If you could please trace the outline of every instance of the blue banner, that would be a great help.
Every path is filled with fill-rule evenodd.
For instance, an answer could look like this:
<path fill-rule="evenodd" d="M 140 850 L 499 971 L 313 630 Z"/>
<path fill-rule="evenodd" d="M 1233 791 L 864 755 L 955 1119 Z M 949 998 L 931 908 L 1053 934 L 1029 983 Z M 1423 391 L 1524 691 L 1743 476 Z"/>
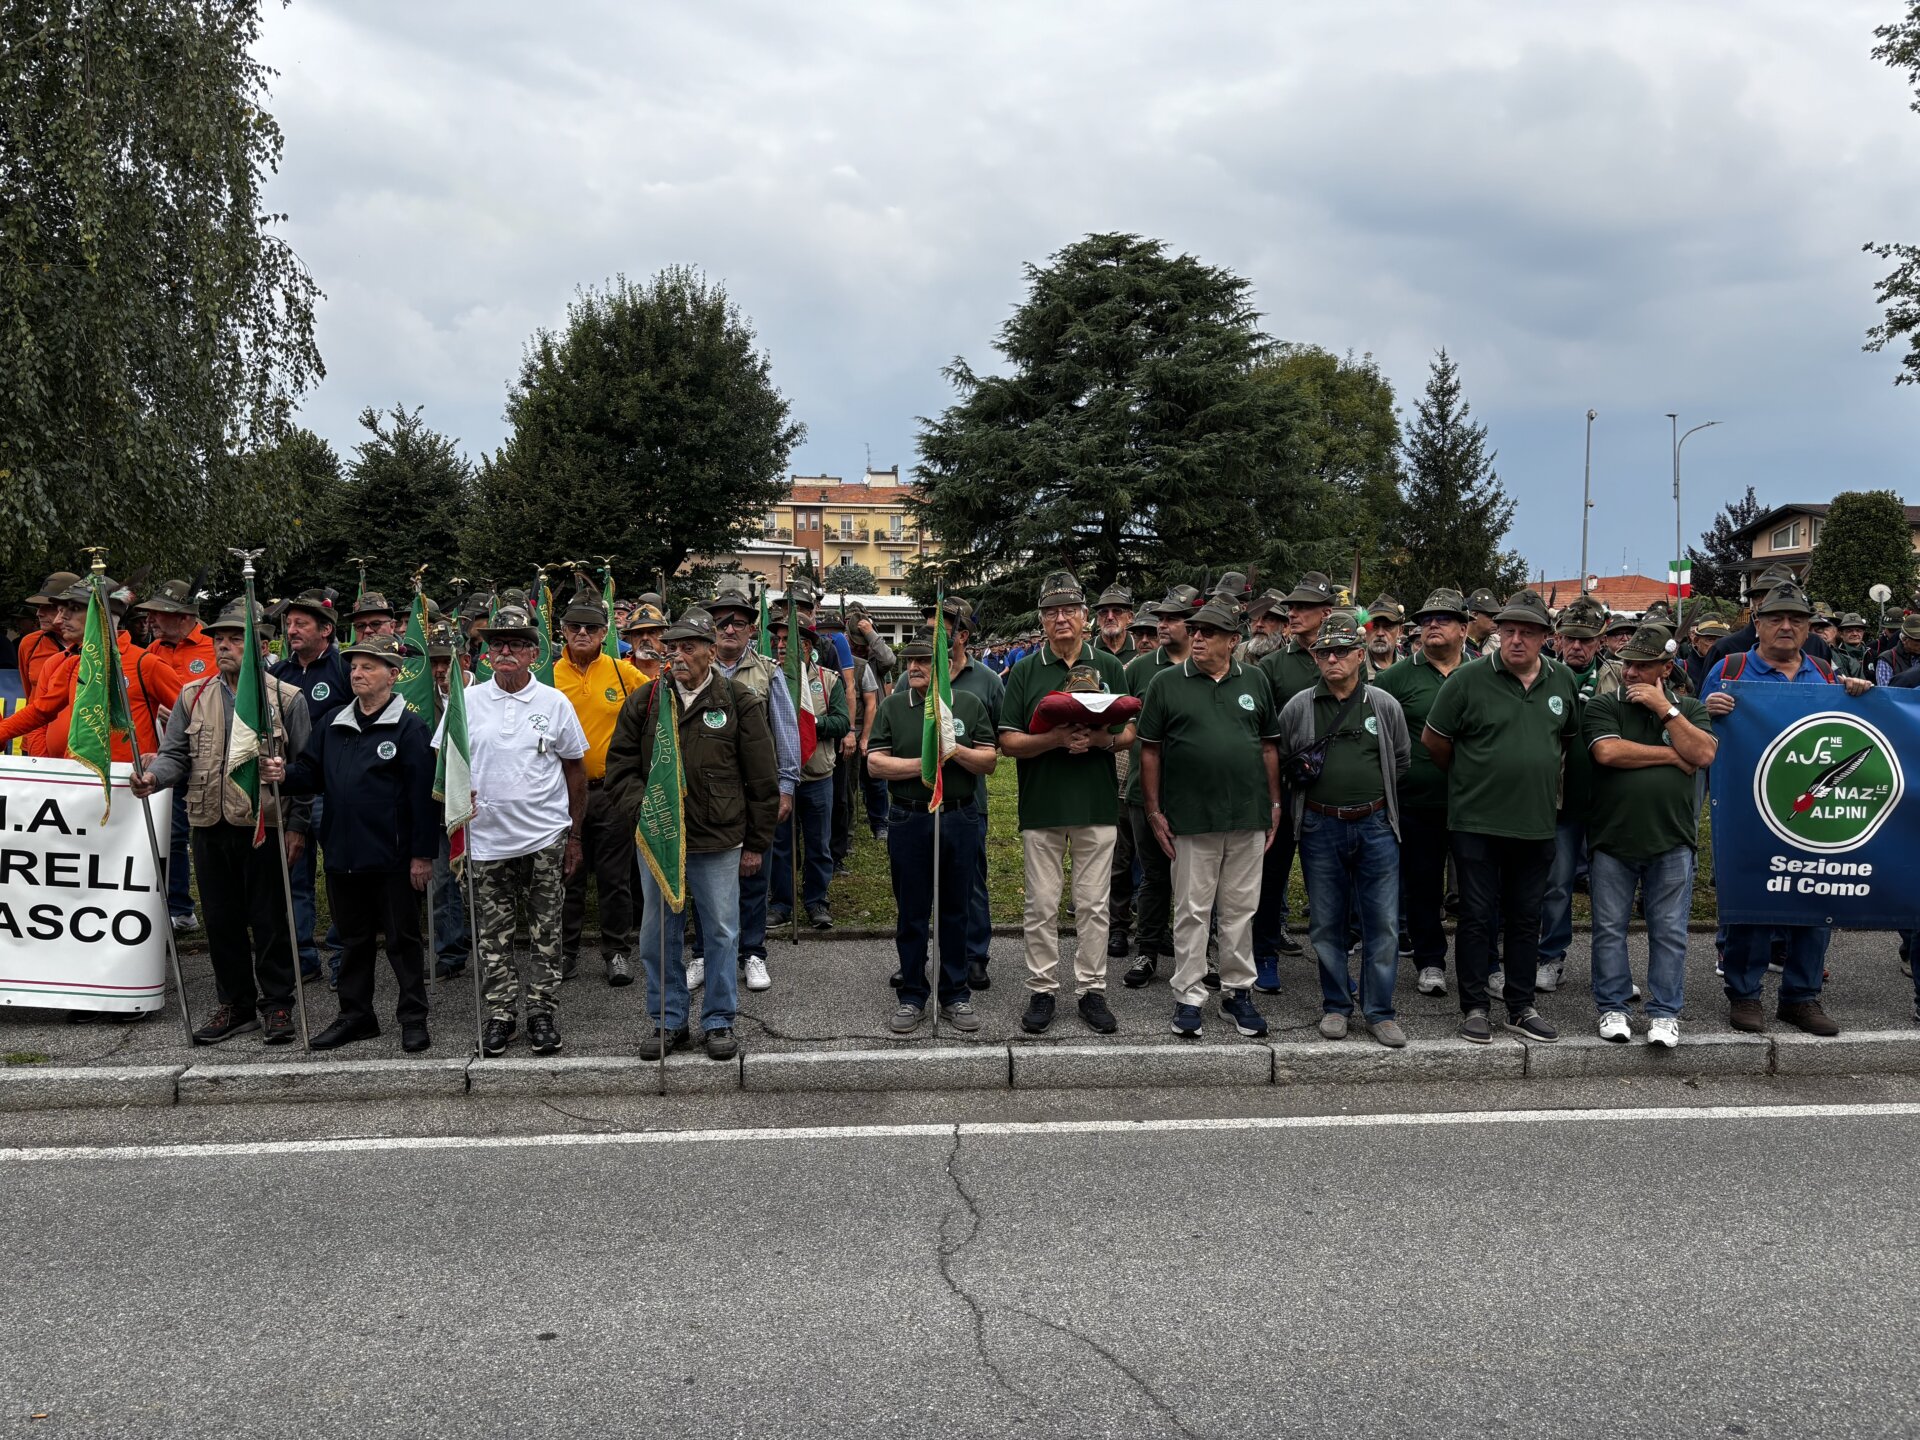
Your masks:
<path fill-rule="evenodd" d="M 1866 929 L 1905 929 L 1920 925 L 1920 798 L 1913 795 L 1906 765 L 1920 766 L 1920 691 L 1878 688 L 1850 698 L 1840 686 L 1734 683 L 1735 710 L 1713 722 L 1720 745 L 1710 771 L 1713 846 L 1719 911 L 1722 923 L 1827 924 Z"/>

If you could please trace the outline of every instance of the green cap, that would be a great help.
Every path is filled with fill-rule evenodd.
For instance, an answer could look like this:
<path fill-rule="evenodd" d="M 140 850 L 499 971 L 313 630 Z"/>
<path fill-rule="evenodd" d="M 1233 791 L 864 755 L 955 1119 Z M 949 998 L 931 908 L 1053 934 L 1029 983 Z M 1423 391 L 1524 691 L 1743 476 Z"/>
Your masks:
<path fill-rule="evenodd" d="M 1641 624 L 1618 653 L 1620 660 L 1636 662 L 1653 662 L 1671 659 L 1677 648 L 1670 632 L 1663 624 Z"/>
<path fill-rule="evenodd" d="M 403 665 L 407 657 L 405 649 L 398 637 L 386 634 L 357 637 L 354 642 L 341 648 L 341 656 L 348 657 L 357 655 L 366 656 L 383 661 L 393 668 L 398 669 Z"/>
<path fill-rule="evenodd" d="M 1514 593 L 1495 615 L 1496 623 L 1530 623 L 1551 630 L 1551 623 L 1544 600 L 1537 592 L 1528 587 Z M 1469 603 L 1478 609 L 1477 604 L 1471 599 Z"/>
<path fill-rule="evenodd" d="M 1571 638 L 1596 638 L 1604 632 L 1608 619 L 1608 608 L 1590 595 L 1581 595 L 1560 609 L 1556 622 L 1557 634 Z"/>
<path fill-rule="evenodd" d="M 1355 616 L 1347 612 L 1336 612 L 1328 617 L 1322 624 L 1312 643 L 1313 651 L 1351 648 L 1363 646 L 1365 638 Z"/>
<path fill-rule="evenodd" d="M 1775 584 L 1755 608 L 1755 616 L 1771 614 L 1792 614 L 1810 617 L 1814 613 L 1802 587 L 1789 580 L 1782 580 Z"/>

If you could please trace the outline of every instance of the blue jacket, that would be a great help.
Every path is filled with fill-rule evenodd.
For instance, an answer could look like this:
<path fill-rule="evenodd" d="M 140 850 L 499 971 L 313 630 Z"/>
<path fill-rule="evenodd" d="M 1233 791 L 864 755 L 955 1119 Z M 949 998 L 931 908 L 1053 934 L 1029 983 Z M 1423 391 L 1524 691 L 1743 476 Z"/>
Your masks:
<path fill-rule="evenodd" d="M 423 723 L 396 694 L 378 716 L 368 720 L 354 703 L 337 709 L 328 723 L 315 725 L 303 753 L 289 765 L 283 790 L 290 795 L 325 795 L 318 832 L 325 868 L 330 872 L 405 872 L 411 859 L 435 859 L 440 845 L 440 812 L 432 798 L 434 766 L 429 734 Z"/>
<path fill-rule="evenodd" d="M 302 691 L 307 701 L 309 716 L 316 734 L 326 725 L 334 712 L 345 706 L 352 698 L 348 667 L 336 644 L 330 643 L 323 655 L 311 665 L 305 666 L 292 655 L 269 666 L 269 673 Z"/>

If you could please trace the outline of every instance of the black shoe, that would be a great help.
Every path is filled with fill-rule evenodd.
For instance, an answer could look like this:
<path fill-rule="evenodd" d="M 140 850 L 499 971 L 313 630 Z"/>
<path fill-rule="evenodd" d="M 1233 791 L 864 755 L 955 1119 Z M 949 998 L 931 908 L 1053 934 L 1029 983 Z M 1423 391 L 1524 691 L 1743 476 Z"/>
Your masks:
<path fill-rule="evenodd" d="M 974 992 L 982 992 L 990 989 L 992 984 L 986 962 L 974 961 L 969 964 L 969 989 Z"/>
<path fill-rule="evenodd" d="M 579 957 L 577 952 L 563 955 L 561 977 L 563 981 L 575 978 L 579 965 Z M 532 1032 L 531 1019 L 529 1025 L 530 1037 Z"/>
<path fill-rule="evenodd" d="M 786 907 L 769 908 L 767 916 L 767 928 L 771 930 L 786 927 L 791 923 L 792 917 L 791 909 Z"/>
<path fill-rule="evenodd" d="M 1053 1021 L 1056 1003 L 1054 994 L 1036 991 L 1031 997 L 1021 1020 L 1022 1029 L 1029 1034 L 1045 1033 Z"/>
<path fill-rule="evenodd" d="M 733 1028 L 722 1026 L 705 1031 L 704 1043 L 708 1058 L 718 1061 L 733 1059 L 739 1051 Z"/>
<path fill-rule="evenodd" d="M 530 1047 L 535 1054 L 550 1054 L 562 1048 L 562 1042 L 551 1014 L 543 1012 L 528 1016 L 528 1036 Z"/>
<path fill-rule="evenodd" d="M 278 1045 L 289 1044 L 295 1039 L 295 1026 L 291 1008 L 283 1006 L 262 1011 L 263 1042 L 267 1045 Z"/>
<path fill-rule="evenodd" d="M 198 1045 L 210 1045 L 219 1043 L 235 1034 L 259 1028 L 260 1022 L 253 1010 L 241 1011 L 229 1005 L 221 1005 L 192 1033 L 193 1042 Z"/>
<path fill-rule="evenodd" d="M 1205 988 L 1211 991 L 1218 992 L 1221 988 L 1221 983 L 1219 973 L 1216 969 L 1209 968 L 1202 977 L 1202 983 Z"/>
<path fill-rule="evenodd" d="M 833 878 L 841 878 L 851 876 L 851 870 L 845 860 L 835 861 L 833 872 Z"/>
<path fill-rule="evenodd" d="M 1280 928 L 1277 944 L 1277 948 L 1280 954 L 1291 957 L 1299 957 L 1305 952 L 1301 943 L 1292 936 L 1287 926 L 1283 923 Z"/>
<path fill-rule="evenodd" d="M 1111 1034 L 1117 1031 L 1118 1023 L 1107 1004 L 1103 990 L 1093 988 L 1080 997 L 1077 1008 L 1082 1019 L 1091 1029 L 1102 1034 Z"/>
<path fill-rule="evenodd" d="M 1131 950 L 1130 936 L 1126 931 L 1115 930 L 1110 933 L 1107 949 L 1108 959 L 1125 959 Z"/>
<path fill-rule="evenodd" d="M 669 1054 L 687 1044 L 690 1038 L 688 1029 L 684 1026 L 671 1031 L 664 1030 L 656 1026 L 650 1034 L 639 1043 L 638 1052 L 640 1058 L 649 1061 L 658 1061 L 664 1053 Z"/>
<path fill-rule="evenodd" d="M 1152 954 L 1145 954 L 1123 974 L 1123 983 L 1127 988 L 1134 989 L 1142 988 L 1153 981 L 1157 973 L 1158 957 Z"/>
<path fill-rule="evenodd" d="M 504 1053 L 517 1028 L 517 1022 L 512 1019 L 491 1018 L 485 1023 L 482 1039 L 482 1051 L 485 1056 L 497 1056 Z"/>
<path fill-rule="evenodd" d="M 450 980 L 463 976 L 466 972 L 466 963 L 462 962 L 450 964 L 443 961 L 436 961 L 434 975 L 437 980 Z"/>
<path fill-rule="evenodd" d="M 376 1021 L 341 1016 L 310 1039 L 310 1048 L 317 1050 L 330 1050 L 363 1040 L 377 1038 L 381 1032 Z"/>
<path fill-rule="evenodd" d="M 829 908 L 823 905 L 816 910 L 809 912 L 809 919 L 812 929 L 819 931 L 828 931 L 834 929 L 834 923 Z"/>
<path fill-rule="evenodd" d="M 891 988 L 898 990 L 903 982 L 903 973 L 897 968 L 891 975 L 889 981 Z"/>
<path fill-rule="evenodd" d="M 430 1048 L 431 1042 L 429 1031 L 425 1025 L 407 1025 L 402 1028 L 402 1048 L 404 1053 L 420 1053 Z"/>

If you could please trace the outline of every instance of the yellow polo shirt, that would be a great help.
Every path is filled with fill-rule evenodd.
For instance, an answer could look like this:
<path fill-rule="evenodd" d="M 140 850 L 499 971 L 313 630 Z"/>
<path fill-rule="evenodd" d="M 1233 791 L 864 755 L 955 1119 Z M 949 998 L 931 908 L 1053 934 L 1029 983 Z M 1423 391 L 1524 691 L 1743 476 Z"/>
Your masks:
<path fill-rule="evenodd" d="M 631 664 L 600 654 L 583 671 L 562 651 L 554 662 L 554 685 L 571 704 L 581 724 L 589 746 L 584 762 L 589 781 L 604 778 L 609 746 L 619 712 L 627 695 L 649 683 L 645 676 Z"/>

